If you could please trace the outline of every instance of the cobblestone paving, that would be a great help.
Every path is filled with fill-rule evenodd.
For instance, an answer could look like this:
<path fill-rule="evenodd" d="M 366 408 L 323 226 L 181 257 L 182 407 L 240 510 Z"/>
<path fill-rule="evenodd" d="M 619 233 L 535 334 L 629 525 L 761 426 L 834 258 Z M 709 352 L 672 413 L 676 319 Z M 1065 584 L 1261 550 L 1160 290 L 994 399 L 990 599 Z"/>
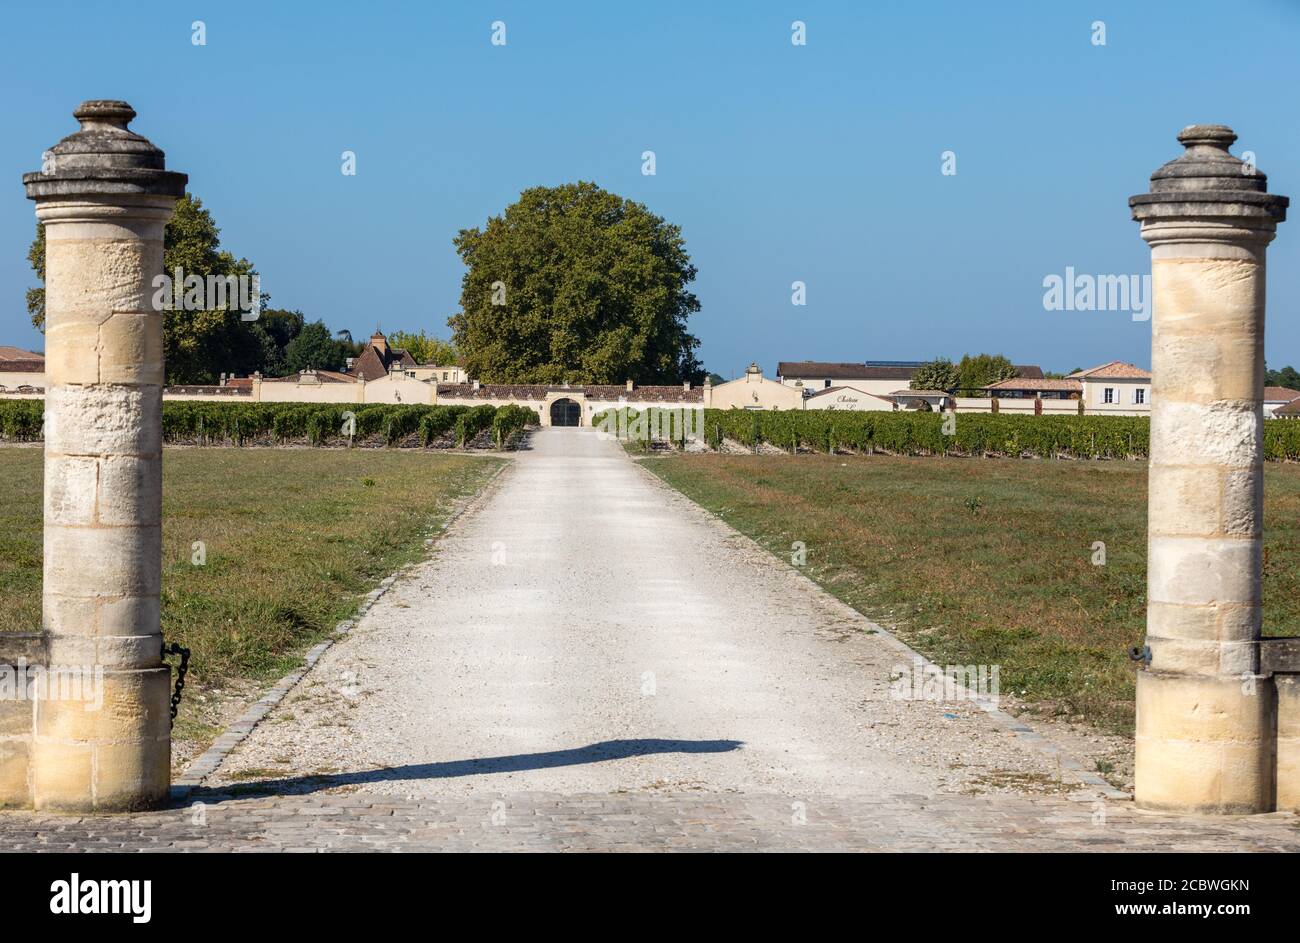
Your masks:
<path fill-rule="evenodd" d="M 407 800 L 358 794 L 231 798 L 199 790 L 189 805 L 156 812 L 117 816 L 78 817 L 25 813 L 0 813 L 1 851 L 701 851 L 1088 851 L 1121 852 L 1300 851 L 1300 818 L 1286 814 L 1227 820 L 1144 814 L 1123 803 L 1050 797 L 897 795 L 855 799 L 726 794 L 579 794 L 525 793 Z"/>

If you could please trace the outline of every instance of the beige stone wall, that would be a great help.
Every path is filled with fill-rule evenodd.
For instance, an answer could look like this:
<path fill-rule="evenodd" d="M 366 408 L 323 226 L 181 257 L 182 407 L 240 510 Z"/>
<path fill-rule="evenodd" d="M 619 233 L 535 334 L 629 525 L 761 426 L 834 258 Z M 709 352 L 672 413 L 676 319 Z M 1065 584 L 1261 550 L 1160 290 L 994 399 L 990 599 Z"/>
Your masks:
<path fill-rule="evenodd" d="M 390 374 L 387 376 L 361 385 L 363 403 L 399 403 L 413 405 L 428 405 L 434 402 L 434 384 L 397 374 Z"/>
<path fill-rule="evenodd" d="M 796 380 L 787 378 L 782 380 L 782 385 L 793 387 L 798 381 L 804 385 L 800 388 L 815 393 L 827 388 L 828 382 L 830 387 L 841 386 L 850 386 L 863 392 L 883 396 L 908 387 L 908 379 L 865 379 L 861 378 L 843 379 L 819 378 Z"/>
<path fill-rule="evenodd" d="M 444 383 L 460 383 L 471 382 L 463 368 L 456 366 L 419 365 L 412 368 L 406 368 L 406 373 L 418 380 L 429 380 Z"/>
<path fill-rule="evenodd" d="M 29 386 L 39 388 L 43 388 L 45 384 L 45 372 L 0 371 L 0 388 L 7 390 L 15 390 L 21 386 Z"/>
<path fill-rule="evenodd" d="M 352 403 L 359 404 L 365 401 L 363 384 L 340 382 L 336 383 L 265 381 L 254 385 L 254 401 L 268 402 L 323 403 L 339 404 Z"/>
<path fill-rule="evenodd" d="M 0 634 L 0 666 L 14 682 L 12 696 L 0 699 L 0 809 L 29 808 L 35 803 L 32 788 L 32 759 L 35 706 L 26 687 L 30 666 L 46 664 L 47 655 L 44 635 L 16 634 Z"/>
<path fill-rule="evenodd" d="M 712 387 L 707 408 L 722 409 L 738 408 L 747 409 L 804 409 L 803 395 L 800 389 L 764 378 L 759 374 L 748 374 L 742 378 Z"/>
<path fill-rule="evenodd" d="M 214 393 L 204 393 L 188 391 L 182 392 L 174 392 L 164 389 L 163 398 L 164 402 L 173 401 L 208 402 L 247 403 L 255 401 L 251 395 L 234 395 Z"/>
<path fill-rule="evenodd" d="M 1276 697 L 1277 731 L 1276 758 L 1276 809 L 1300 813 L 1300 674 L 1280 674 L 1274 676 Z"/>
<path fill-rule="evenodd" d="M 1084 378 L 1083 383 L 1086 414 L 1093 415 L 1145 416 L 1150 415 L 1151 393 L 1151 380 L 1093 379 Z M 1106 404 L 1105 399 L 1105 392 L 1107 388 L 1113 390 L 1114 403 Z M 1134 391 L 1142 391 L 1143 403 L 1134 403 Z"/>
<path fill-rule="evenodd" d="M 811 410 L 817 409 L 847 411 L 894 411 L 894 402 L 882 398 L 883 394 L 873 394 L 856 386 L 842 386 L 834 390 L 807 397 L 804 401 L 804 408 Z"/>
<path fill-rule="evenodd" d="M 549 411 L 543 408 L 546 404 L 539 400 L 515 400 L 498 398 L 456 397 L 440 394 L 435 399 L 434 405 L 460 405 L 472 407 L 482 405 L 490 405 L 498 408 L 502 406 L 514 404 L 549 413 Z M 544 421 L 549 425 L 549 414 Z"/>
<path fill-rule="evenodd" d="M 1001 398 L 997 399 L 999 415 L 1035 415 L 1035 399 L 1027 398 Z M 1078 400 L 1042 399 L 1042 415 L 1078 415 Z M 957 412 L 988 413 L 992 412 L 992 399 L 985 397 L 955 397 Z"/>

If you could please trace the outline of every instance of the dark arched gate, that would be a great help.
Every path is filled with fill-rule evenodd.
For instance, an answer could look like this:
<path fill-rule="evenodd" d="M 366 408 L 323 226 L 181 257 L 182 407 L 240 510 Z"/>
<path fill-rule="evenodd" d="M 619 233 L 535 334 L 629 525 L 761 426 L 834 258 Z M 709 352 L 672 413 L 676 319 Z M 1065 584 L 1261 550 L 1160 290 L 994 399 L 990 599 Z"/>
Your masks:
<path fill-rule="evenodd" d="M 550 409 L 552 426 L 579 426 L 581 422 L 581 406 L 571 399 L 563 398 L 553 402 Z"/>

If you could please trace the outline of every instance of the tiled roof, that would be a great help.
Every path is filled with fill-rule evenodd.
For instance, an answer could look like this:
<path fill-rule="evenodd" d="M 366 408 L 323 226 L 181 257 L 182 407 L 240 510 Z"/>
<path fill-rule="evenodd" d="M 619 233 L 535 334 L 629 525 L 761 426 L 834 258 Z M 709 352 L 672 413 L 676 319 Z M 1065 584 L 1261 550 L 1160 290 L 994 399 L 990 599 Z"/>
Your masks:
<path fill-rule="evenodd" d="M 1151 379 L 1151 373 L 1132 364 L 1120 361 L 1114 361 L 1086 370 L 1079 371 L 1069 375 L 1070 378 L 1087 379 Z"/>
<path fill-rule="evenodd" d="M 1300 397 L 1300 391 L 1283 387 L 1265 386 L 1263 393 L 1263 400 L 1270 401 L 1288 403 Z"/>
<path fill-rule="evenodd" d="M 321 383 L 355 383 L 359 381 L 357 376 L 336 371 L 322 370 L 315 370 L 314 374 Z M 299 382 L 301 374 L 293 374 L 285 377 L 263 378 L 263 382 L 292 383 Z"/>
<path fill-rule="evenodd" d="M 909 366 L 890 366 L 859 363 L 842 363 L 803 361 L 799 362 L 779 362 L 777 370 L 778 375 L 785 379 L 878 380 L 910 380 L 917 368 Z M 1020 377 L 1029 379 L 1043 378 L 1041 367 L 1034 365 L 1015 365 Z"/>
<path fill-rule="evenodd" d="M 845 380 L 860 379 L 910 379 L 916 368 L 912 367 L 882 366 L 868 366 L 862 363 L 843 363 L 803 361 L 799 362 L 778 362 L 777 374 L 786 379 L 841 379 Z"/>
<path fill-rule="evenodd" d="M 1273 416 L 1300 416 L 1300 397 L 1274 409 Z"/>
<path fill-rule="evenodd" d="M 227 384 L 226 386 L 203 385 L 167 386 L 163 389 L 164 394 L 179 395 L 205 395 L 239 397 L 247 397 L 252 395 L 251 387 L 238 387 Z"/>
<path fill-rule="evenodd" d="M 993 390 L 1063 391 L 1077 392 L 1082 390 L 1082 383 L 1076 379 L 1014 378 L 987 385 L 982 389 Z"/>
<path fill-rule="evenodd" d="M 400 348 L 388 348 L 385 342 L 385 350 L 381 351 L 379 347 L 372 345 L 376 338 L 371 337 L 372 346 L 368 346 L 365 351 L 354 360 L 351 366 L 351 372 L 369 381 L 381 379 L 389 373 L 392 365 L 397 362 L 404 368 L 417 366 L 414 358 L 407 350 Z"/>
<path fill-rule="evenodd" d="M 895 391 L 889 395 L 895 396 L 946 396 L 950 395 L 946 391 L 936 390 L 918 390 L 907 389 Z"/>
<path fill-rule="evenodd" d="M 648 386 L 636 387 L 630 391 L 619 385 L 565 386 L 538 384 L 481 384 L 476 391 L 472 383 L 438 383 L 437 388 L 438 399 L 492 399 L 542 401 L 552 392 L 582 394 L 589 400 L 610 401 L 625 399 L 630 402 L 703 402 L 703 388 L 697 387 L 687 390 L 679 386 Z"/>
<path fill-rule="evenodd" d="M 687 390 L 680 385 L 670 386 L 638 386 L 629 392 L 625 386 L 609 385 L 595 385 L 582 388 L 589 399 L 615 401 L 624 397 L 630 402 L 703 402 L 703 388 L 697 387 Z"/>
<path fill-rule="evenodd" d="M 0 372 L 35 373 L 42 373 L 44 369 L 44 355 L 11 346 L 0 346 Z"/>
<path fill-rule="evenodd" d="M 44 357 L 42 354 L 11 346 L 0 346 L 0 362 L 15 360 L 20 361 L 43 361 Z"/>

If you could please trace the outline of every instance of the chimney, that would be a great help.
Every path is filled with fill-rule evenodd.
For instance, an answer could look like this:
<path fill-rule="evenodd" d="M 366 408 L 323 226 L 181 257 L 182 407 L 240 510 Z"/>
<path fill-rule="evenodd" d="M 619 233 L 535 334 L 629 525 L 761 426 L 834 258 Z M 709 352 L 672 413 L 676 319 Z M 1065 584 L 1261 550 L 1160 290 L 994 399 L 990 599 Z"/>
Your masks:
<path fill-rule="evenodd" d="M 476 379 L 476 380 L 472 381 L 472 389 L 477 392 L 480 388 L 480 381 Z"/>
<path fill-rule="evenodd" d="M 689 392 L 691 389 L 691 381 L 687 380 L 683 382 L 682 388 L 684 392 Z"/>
<path fill-rule="evenodd" d="M 629 379 L 626 382 L 626 390 L 629 392 L 633 391 L 634 387 L 633 380 Z"/>

